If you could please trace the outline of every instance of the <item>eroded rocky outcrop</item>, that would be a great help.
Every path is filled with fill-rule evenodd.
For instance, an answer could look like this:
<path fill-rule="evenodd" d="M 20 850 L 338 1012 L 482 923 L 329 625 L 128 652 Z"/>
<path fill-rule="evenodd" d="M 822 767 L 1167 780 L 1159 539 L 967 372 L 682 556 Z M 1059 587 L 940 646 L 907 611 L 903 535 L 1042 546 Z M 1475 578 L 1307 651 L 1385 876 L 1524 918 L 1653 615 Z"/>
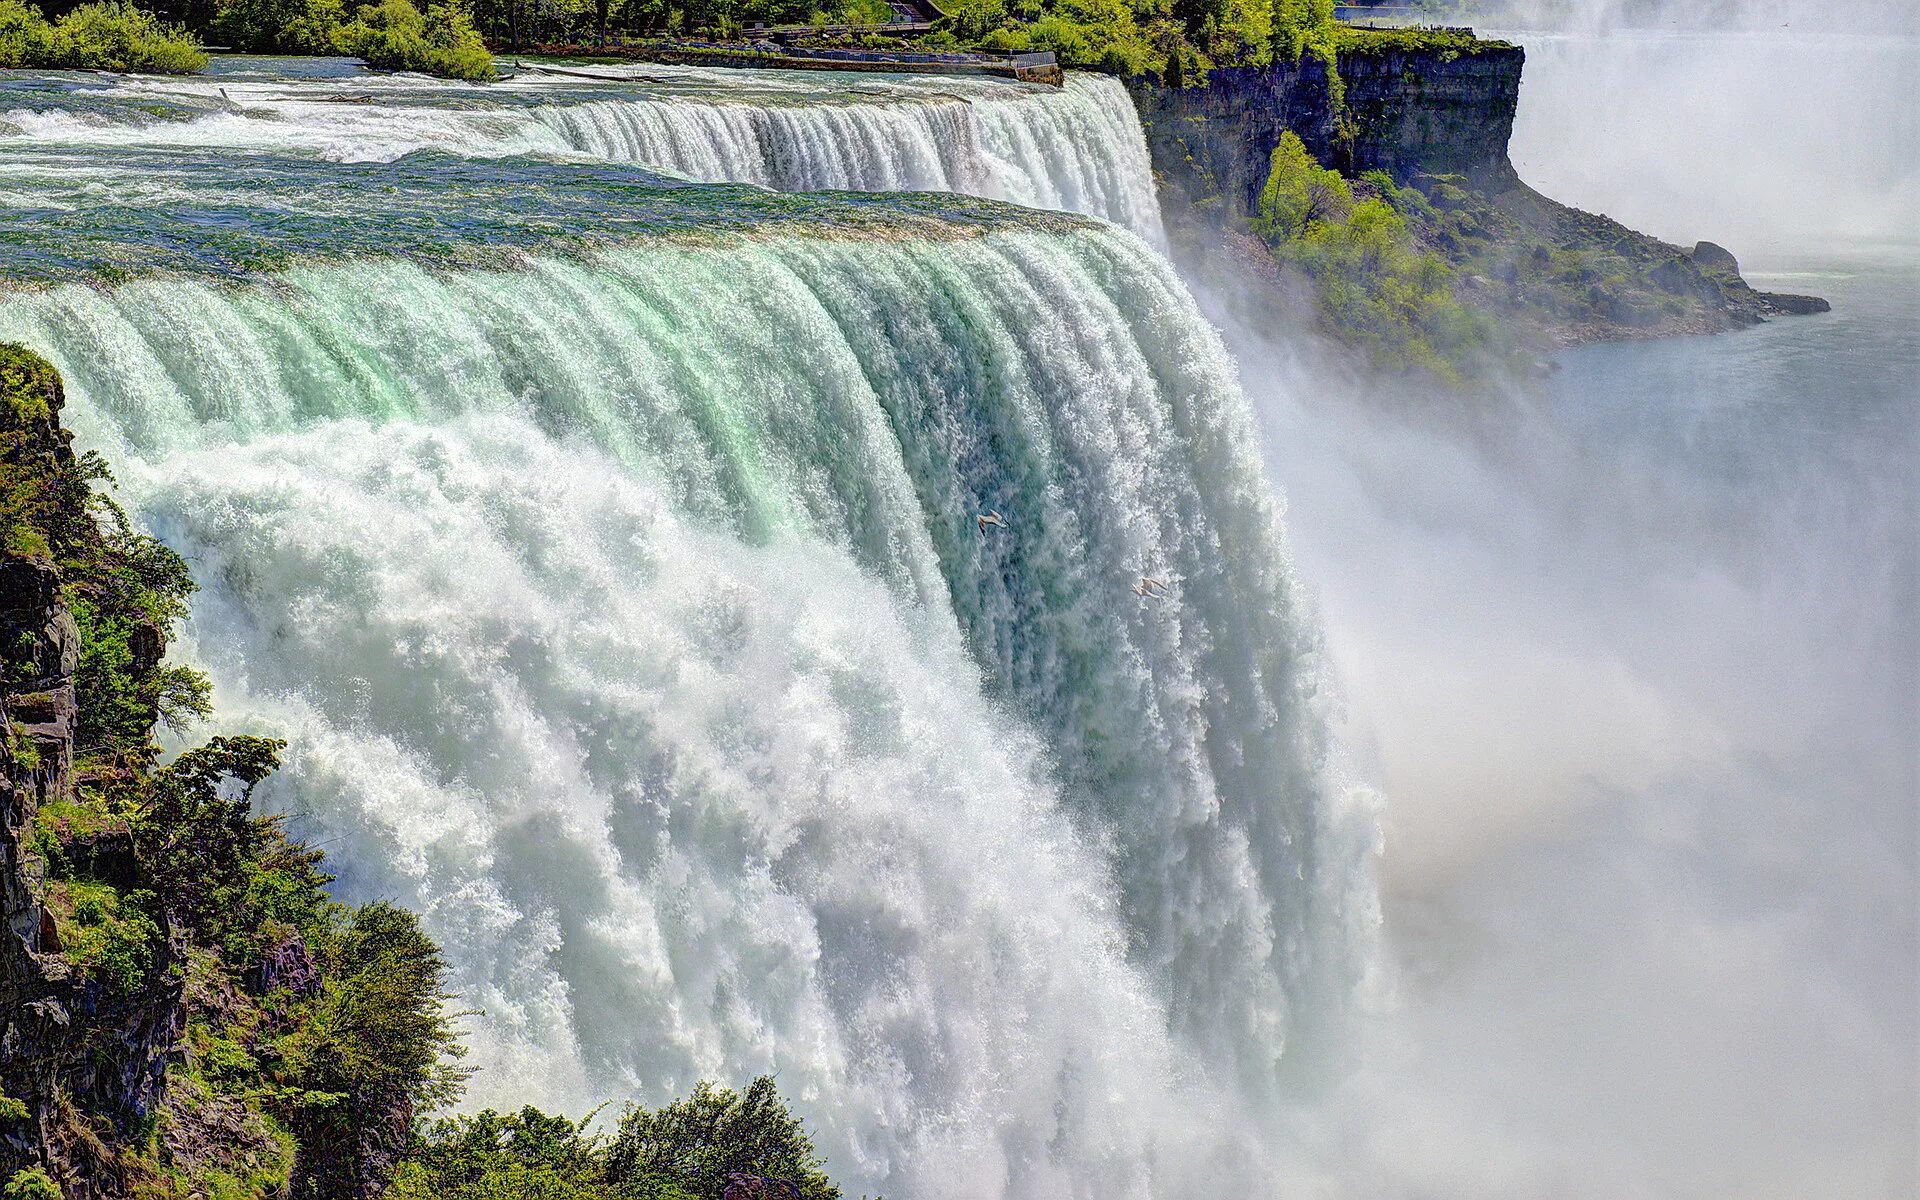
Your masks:
<path fill-rule="evenodd" d="M 1402 208 L 1418 244 L 1457 269 L 1461 301 L 1491 313 L 1532 343 L 1553 344 L 1735 329 L 1778 316 L 1827 311 L 1824 299 L 1756 291 L 1741 277 L 1734 256 L 1709 242 L 1689 250 L 1542 196 L 1520 180 L 1508 156 L 1525 56 L 1519 47 L 1460 36 L 1443 45 L 1340 54 L 1335 75 L 1314 55 L 1262 67 L 1222 68 L 1180 87 L 1146 76 L 1129 81 L 1166 203 L 1170 236 L 1177 254 L 1242 279 L 1268 272 L 1266 264 L 1221 262 L 1223 255 L 1264 257 L 1257 240 L 1244 235 L 1283 133 L 1292 132 L 1318 162 L 1356 181 L 1363 197 L 1381 194 L 1358 180 L 1375 170 L 1423 194 L 1424 202 Z"/>

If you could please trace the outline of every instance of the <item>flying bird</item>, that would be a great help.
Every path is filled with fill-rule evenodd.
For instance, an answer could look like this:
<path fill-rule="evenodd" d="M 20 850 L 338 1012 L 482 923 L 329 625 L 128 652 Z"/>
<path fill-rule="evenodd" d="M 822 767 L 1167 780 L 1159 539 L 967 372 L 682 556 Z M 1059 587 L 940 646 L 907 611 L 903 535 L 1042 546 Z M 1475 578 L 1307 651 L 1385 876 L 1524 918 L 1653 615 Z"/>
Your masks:
<path fill-rule="evenodd" d="M 984 535 L 990 526 L 1004 529 L 1009 527 L 1007 522 L 997 510 L 982 514 L 976 515 L 976 521 L 979 532 Z"/>

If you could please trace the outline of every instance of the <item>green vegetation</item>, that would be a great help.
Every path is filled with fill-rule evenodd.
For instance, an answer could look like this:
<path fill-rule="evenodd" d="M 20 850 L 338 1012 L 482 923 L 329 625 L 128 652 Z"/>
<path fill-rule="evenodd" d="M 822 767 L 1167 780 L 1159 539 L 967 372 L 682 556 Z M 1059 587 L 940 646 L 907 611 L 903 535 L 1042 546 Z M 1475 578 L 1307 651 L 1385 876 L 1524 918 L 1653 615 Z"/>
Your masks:
<path fill-rule="evenodd" d="M 147 891 L 135 892 L 123 897 L 117 889 L 105 883 L 76 880 L 50 883 L 43 900 L 59 931 L 60 950 L 86 975 L 124 994 L 136 991 L 146 982 L 153 965 L 156 944 L 161 941 L 160 929 L 148 911 L 155 907 L 155 897 Z"/>
<path fill-rule="evenodd" d="M 1396 201 L 1412 204 L 1386 176 L 1375 174 L 1362 182 L 1363 195 L 1335 171 L 1320 167 L 1295 134 L 1287 131 L 1276 148 L 1254 218 L 1255 229 L 1281 265 L 1305 277 L 1314 291 L 1322 326 L 1335 337 L 1366 352 L 1376 362 L 1392 368 L 1421 370 L 1452 384 L 1481 371 L 1494 347 L 1495 329 L 1490 319 L 1462 304 L 1453 291 L 1454 271 L 1439 255 L 1420 247 Z"/>
<path fill-rule="evenodd" d="M 1341 24 L 1332 26 L 1329 31 L 1331 48 L 1339 57 L 1397 54 L 1432 54 L 1444 61 L 1512 47 L 1510 42 L 1481 39 L 1467 28 L 1409 26 L 1385 28 L 1365 27 Z"/>
<path fill-rule="evenodd" d="M 372 66 L 384 69 L 421 72 L 462 80 L 483 80 L 495 76 L 492 57 L 464 9 L 456 4 L 432 4 L 424 15 L 408 0 L 381 0 L 380 4 L 361 7 L 354 22 L 339 31 L 340 44 Z"/>
<path fill-rule="evenodd" d="M 47 1115 L 85 1132 L 86 1152 L 136 1200 L 328 1200 L 375 1193 L 391 1174 L 394 1200 L 719 1200 L 729 1171 L 792 1179 L 807 1200 L 839 1200 L 810 1139 L 765 1077 L 741 1093 L 703 1083 L 688 1098 L 654 1110 L 628 1108 L 608 1137 L 536 1110 L 430 1120 L 425 1115 L 457 1098 L 467 1077 L 443 955 L 410 911 L 382 902 L 350 907 L 331 898 L 322 854 L 289 836 L 281 820 L 255 812 L 253 791 L 278 768 L 283 742 L 253 736 L 215 737 L 162 765 L 150 734 L 157 721 L 202 718 L 209 708 L 205 678 L 158 661 L 194 587 L 184 560 L 132 526 L 125 513 L 93 485 L 111 480 L 100 459 L 74 457 L 57 420 L 62 401 L 57 373 L 30 351 L 0 343 L 0 565 L 57 583 L 79 635 L 75 773 L 64 791 L 39 803 L 17 847 L 44 910 L 42 951 L 63 955 L 87 1001 L 63 1034 L 72 1044 L 35 1050 L 55 1061 L 126 1061 L 128 1029 L 184 1027 L 183 1056 L 167 1065 L 167 1086 L 156 1113 L 124 1112 L 116 1093 L 80 1090 L 119 1071 L 54 1080 L 51 1092 L 0 1093 L 0 1122 L 15 1124 Z M 0 1142 L 1 1200 L 57 1199 L 59 1191 L 16 1134 Z M 13 683 L 42 679 L 40 635 L 30 630 L 0 646 L 0 668 Z M 32 739 L 10 729 L 1 768 L 39 763 Z M 51 692 L 10 692 L 7 713 L 51 708 Z"/>
<path fill-rule="evenodd" d="M 1051 50 L 1064 65 L 1102 70 L 1120 74 L 1156 73 L 1175 83 L 1198 78 L 1215 65 L 1257 65 L 1271 59 L 1272 13 L 1269 0 L 956 0 L 946 6 L 950 19 L 927 40 L 930 46 L 1004 51 Z"/>
<path fill-rule="evenodd" d="M 4 1200 L 62 1200 L 60 1189 L 42 1169 L 35 1167 L 19 1171 L 12 1175 L 0 1193 Z"/>
<path fill-rule="evenodd" d="M 1334 24 L 1334 0 L 1274 0 L 1271 21 L 1271 31 L 1274 56 L 1284 61 L 1298 62 L 1311 45 L 1322 45 Z"/>
<path fill-rule="evenodd" d="M 346 53 L 340 33 L 349 19 L 344 0 L 226 0 L 217 10 L 212 27 L 214 38 L 243 52 L 320 55 Z"/>
<path fill-rule="evenodd" d="M 827 1178 L 811 1141 L 777 1093 L 773 1079 L 762 1076 L 741 1093 L 702 1082 L 689 1097 L 654 1110 L 631 1108 L 622 1115 L 611 1138 L 586 1133 L 586 1125 L 528 1108 L 507 1117 L 492 1111 L 436 1121 L 419 1129 L 410 1158 L 396 1172 L 386 1200 L 719 1200 L 732 1172 L 791 1181 L 805 1200 L 837 1200 L 841 1193 Z"/>
<path fill-rule="evenodd" d="M 431 4 L 424 13 L 410 0 L 388 0 L 361 6 L 350 18 L 344 0 L 227 0 L 219 6 L 212 26 L 217 36 L 240 49 L 255 53 L 338 54 L 357 56 L 379 69 L 420 72 L 460 80 L 487 80 L 496 76 L 492 57 L 466 10 L 458 3 Z"/>
<path fill-rule="evenodd" d="M 208 59 L 195 38 L 179 27 L 163 24 L 147 12 L 121 0 L 97 0 L 77 6 L 50 24 L 38 9 L 19 0 L 0 0 L 0 68 L 78 69 L 185 75 L 204 69 Z"/>

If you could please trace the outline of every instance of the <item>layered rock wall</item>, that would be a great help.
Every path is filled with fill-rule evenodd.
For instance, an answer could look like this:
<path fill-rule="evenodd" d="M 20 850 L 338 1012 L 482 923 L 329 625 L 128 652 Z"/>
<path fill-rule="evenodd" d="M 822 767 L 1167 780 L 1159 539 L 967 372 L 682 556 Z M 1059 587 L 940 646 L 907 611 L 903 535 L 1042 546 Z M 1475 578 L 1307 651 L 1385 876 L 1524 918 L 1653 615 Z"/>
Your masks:
<path fill-rule="evenodd" d="M 1462 175 L 1484 190 L 1502 190 L 1514 177 L 1508 154 L 1525 52 L 1517 47 L 1492 44 L 1477 52 L 1407 51 L 1345 55 L 1337 63 L 1344 89 L 1344 111 L 1337 111 L 1327 68 L 1314 57 L 1262 67 L 1216 69 L 1195 86 L 1173 87 L 1147 76 L 1129 81 L 1158 175 L 1169 188 L 1196 202 L 1222 201 L 1233 212 L 1249 212 L 1267 176 L 1268 161 L 1283 131 L 1294 131 L 1318 160 L 1351 175 L 1380 168 L 1405 181 L 1419 172 Z"/>

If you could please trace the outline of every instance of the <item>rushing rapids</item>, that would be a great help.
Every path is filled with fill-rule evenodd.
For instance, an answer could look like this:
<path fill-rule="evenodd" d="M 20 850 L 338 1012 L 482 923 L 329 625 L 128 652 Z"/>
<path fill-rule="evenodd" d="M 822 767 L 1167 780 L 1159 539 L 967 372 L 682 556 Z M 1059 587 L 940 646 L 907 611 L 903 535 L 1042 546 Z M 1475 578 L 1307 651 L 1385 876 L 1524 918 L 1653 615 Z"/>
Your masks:
<path fill-rule="evenodd" d="M 704 182 L 740 182 L 779 190 L 950 191 L 1101 217 L 1157 242 L 1160 223 L 1144 140 L 1123 87 L 1108 77 L 1074 77 L 1065 90 L 962 77 L 855 76 L 853 83 L 827 84 L 816 73 L 733 71 L 679 67 L 595 68 L 596 79 L 534 72 L 485 88 L 406 77 L 377 77 L 290 60 L 227 60 L 213 76 L 193 80 L 32 78 L 0 82 L 0 146 L 11 139 L 65 146 L 219 147 L 317 155 L 340 161 L 388 160 L 422 149 L 478 156 L 571 155 L 637 164 Z"/>
<path fill-rule="evenodd" d="M 476 1102 L 538 1102 L 575 1113 L 609 1094 L 657 1100 L 698 1080 L 778 1071 L 846 1184 L 904 1197 L 1191 1196 L 1261 1161 L 1287 1087 L 1315 1071 L 1369 954 L 1373 815 L 1328 762 L 1316 654 L 1230 360 L 1166 262 L 1125 229 L 956 197 L 803 196 L 680 183 L 600 162 L 432 151 L 348 164 L 291 145 L 155 149 L 98 119 L 99 146 L 17 135 L 4 185 L 40 224 L 0 236 L 0 264 L 20 279 L 0 304 L 0 338 L 34 346 L 64 371 L 80 436 L 114 461 L 129 508 L 195 561 L 202 586 L 187 652 L 215 678 L 220 724 L 289 738 L 289 761 L 269 796 L 330 850 L 351 895 L 401 898 L 445 946 L 475 1019 Z M 146 138 L 217 128 L 217 113 L 134 126 Z"/>

